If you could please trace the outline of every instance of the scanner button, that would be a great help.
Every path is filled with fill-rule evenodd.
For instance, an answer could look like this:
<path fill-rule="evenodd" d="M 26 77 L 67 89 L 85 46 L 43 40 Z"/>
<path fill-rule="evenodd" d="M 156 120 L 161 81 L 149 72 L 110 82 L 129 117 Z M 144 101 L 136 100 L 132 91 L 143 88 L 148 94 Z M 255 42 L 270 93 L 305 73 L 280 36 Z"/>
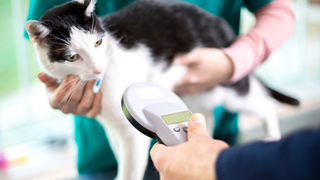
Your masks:
<path fill-rule="evenodd" d="M 185 126 L 187 127 L 183 127 L 183 131 L 187 133 L 187 128 L 189 127 Z"/>
<path fill-rule="evenodd" d="M 179 132 L 180 130 L 180 128 L 178 127 L 176 127 L 172 129 L 176 132 Z"/>

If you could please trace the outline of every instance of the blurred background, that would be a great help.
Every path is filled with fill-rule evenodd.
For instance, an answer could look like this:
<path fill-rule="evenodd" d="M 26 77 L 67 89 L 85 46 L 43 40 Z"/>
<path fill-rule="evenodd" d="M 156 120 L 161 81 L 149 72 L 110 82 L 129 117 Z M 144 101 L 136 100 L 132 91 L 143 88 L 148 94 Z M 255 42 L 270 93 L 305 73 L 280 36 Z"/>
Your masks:
<path fill-rule="evenodd" d="M 28 10 L 29 0 L 0 0 L 0 133 L 0 180 L 6 180 L 17 179 L 21 180 L 34 179 L 70 179 L 77 177 L 76 162 L 76 147 L 73 139 L 74 128 L 72 115 L 65 115 L 50 108 L 47 100 L 45 88 L 36 77 L 40 70 L 37 64 L 35 52 L 32 44 L 23 37 L 23 28 Z M 277 104 L 282 133 L 287 134 L 302 128 L 319 126 L 320 122 L 320 0 L 294 0 L 294 11 L 296 22 L 294 34 L 261 65 L 256 69 L 255 73 L 269 85 L 274 88 L 298 98 L 302 103 L 299 108 Z M 238 143 L 246 143 L 263 137 L 263 130 L 261 121 L 255 117 L 248 114 L 240 114 L 240 133 L 238 137 Z M 255 22 L 254 16 L 247 10 L 242 9 L 241 32 L 244 34 L 252 28 Z M 5 155 L 7 162 L 3 161 Z"/>

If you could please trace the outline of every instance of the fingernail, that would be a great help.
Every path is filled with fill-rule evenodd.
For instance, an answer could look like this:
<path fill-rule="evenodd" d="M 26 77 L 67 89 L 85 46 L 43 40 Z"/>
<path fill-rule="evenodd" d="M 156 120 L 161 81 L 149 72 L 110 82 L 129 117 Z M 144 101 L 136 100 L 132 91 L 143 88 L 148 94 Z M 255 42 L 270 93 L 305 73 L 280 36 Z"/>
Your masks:
<path fill-rule="evenodd" d="M 204 121 L 204 117 L 202 115 L 198 114 L 194 114 L 191 119 L 193 121 L 191 122 L 198 123 L 203 123 Z"/>

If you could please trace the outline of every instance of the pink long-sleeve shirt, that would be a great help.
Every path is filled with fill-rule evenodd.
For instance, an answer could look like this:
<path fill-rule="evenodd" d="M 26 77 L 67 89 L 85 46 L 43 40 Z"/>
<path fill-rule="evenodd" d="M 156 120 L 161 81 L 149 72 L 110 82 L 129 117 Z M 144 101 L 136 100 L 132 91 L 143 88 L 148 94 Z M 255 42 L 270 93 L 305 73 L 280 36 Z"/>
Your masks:
<path fill-rule="evenodd" d="M 231 59 L 234 65 L 234 73 L 232 77 L 229 82 L 234 82 L 240 79 L 249 73 L 253 71 L 253 69 L 261 63 L 268 58 L 272 51 L 273 51 L 283 43 L 291 34 L 293 30 L 294 26 L 294 16 L 291 10 L 292 3 L 291 0 L 275 0 L 264 6 L 255 12 L 256 22 L 255 26 L 247 35 L 238 37 L 234 43 L 230 47 L 223 49 L 224 53 L 228 55 Z"/>

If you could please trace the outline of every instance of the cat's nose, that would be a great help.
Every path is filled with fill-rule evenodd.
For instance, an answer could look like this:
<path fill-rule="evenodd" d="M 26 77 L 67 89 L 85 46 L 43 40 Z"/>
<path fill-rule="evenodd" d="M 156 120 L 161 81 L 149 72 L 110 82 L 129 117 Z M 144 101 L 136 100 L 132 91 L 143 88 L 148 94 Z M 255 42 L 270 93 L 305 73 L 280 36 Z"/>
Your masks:
<path fill-rule="evenodd" d="M 93 72 L 96 74 L 101 74 L 103 71 L 103 69 L 101 68 L 98 69 Z"/>

